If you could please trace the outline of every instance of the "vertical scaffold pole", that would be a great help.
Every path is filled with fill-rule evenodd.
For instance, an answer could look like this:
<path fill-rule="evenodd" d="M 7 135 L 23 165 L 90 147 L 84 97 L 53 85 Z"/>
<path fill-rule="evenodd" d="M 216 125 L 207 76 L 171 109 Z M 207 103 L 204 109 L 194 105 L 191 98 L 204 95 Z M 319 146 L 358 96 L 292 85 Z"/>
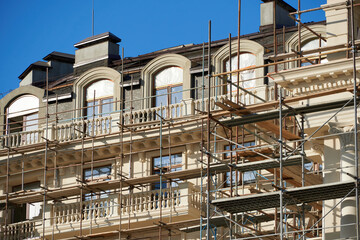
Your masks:
<path fill-rule="evenodd" d="M 301 0 L 298 0 L 298 10 L 297 14 L 298 20 L 298 52 L 301 53 L 302 44 L 301 43 L 301 12 L 300 14 L 301 6 Z M 298 63 L 298 67 L 302 66 L 301 65 L 301 60 L 299 60 Z M 300 55 L 295 56 L 298 58 L 299 56 Z"/>
<path fill-rule="evenodd" d="M 305 148 L 301 141 L 301 148 L 302 172 L 302 187 L 306 186 L 305 185 Z M 302 207 L 302 222 L 301 220 L 302 226 L 302 232 L 303 240 L 307 239 L 306 238 L 305 231 L 305 206 L 303 202 Z M 305 136 L 304 130 L 305 124 L 305 119 L 303 115 L 301 115 L 301 137 L 304 142 Z"/>
<path fill-rule="evenodd" d="M 47 168 L 48 148 L 48 135 L 49 137 L 48 130 L 49 115 L 48 108 L 48 66 L 46 69 L 46 113 L 45 120 L 46 118 L 45 138 L 45 149 L 44 162 L 43 191 L 43 202 L 42 221 L 42 232 L 42 239 L 45 239 L 45 234 L 46 214 L 46 200 L 47 180 Z"/>
<path fill-rule="evenodd" d="M 238 0 L 238 28 L 237 45 L 237 69 L 240 69 L 240 43 L 241 25 L 241 0 Z M 240 103 L 239 94 L 239 87 L 237 87 L 236 103 L 238 104 Z M 237 72 L 237 86 L 240 86 L 240 72 Z"/>
<path fill-rule="evenodd" d="M 124 76 L 124 48 L 122 48 L 122 57 L 121 55 L 122 62 L 121 69 L 120 90 L 120 99 L 119 104 L 120 102 L 119 111 L 119 124 L 118 122 L 120 129 L 120 155 L 120 161 L 118 164 L 119 168 L 120 166 L 119 175 L 120 179 L 119 184 L 119 201 L 118 205 L 119 219 L 119 240 L 121 240 L 122 225 L 122 203 L 123 173 L 122 168 L 123 164 L 124 154 L 123 155 L 124 149 L 124 143 L 123 139 L 124 127 L 125 122 L 123 118 L 124 98 L 123 94 L 124 94 L 123 84 Z M 133 87 L 131 82 L 131 91 L 130 110 L 131 112 L 130 117 L 130 123 L 132 123 L 132 87 Z"/>
<path fill-rule="evenodd" d="M 7 146 L 8 147 L 7 152 L 7 156 L 6 173 L 6 193 L 5 210 L 5 237 L 9 236 L 8 235 L 8 231 L 9 217 L 9 190 L 10 166 L 10 148 L 11 147 Z M 23 187 L 22 185 L 22 189 L 23 191 Z M 9 145 L 9 142 L 8 143 Z"/>
<path fill-rule="evenodd" d="M 212 72 L 211 65 L 211 20 L 209 21 L 208 36 L 208 93 L 207 114 L 207 202 L 206 200 L 207 206 L 206 205 L 207 209 L 206 208 L 207 214 L 206 213 L 207 221 L 207 225 L 206 238 L 207 240 L 211 239 L 210 234 L 211 234 L 210 227 L 210 189 L 211 191 L 210 184 L 211 184 L 210 167 L 211 160 L 210 151 L 211 144 L 210 137 L 211 139 L 210 132 L 210 114 L 211 106 L 210 108 L 211 100 L 211 70 Z"/>
<path fill-rule="evenodd" d="M 159 148 L 160 156 L 160 182 L 159 201 L 160 218 L 159 225 L 159 238 L 157 239 L 161 240 L 162 226 L 161 228 L 162 214 L 162 176 L 163 172 L 162 171 L 163 167 L 162 150 L 163 149 L 162 142 L 162 131 L 163 119 L 163 115 L 162 102 L 160 105 L 160 129 L 159 133 L 160 143 L 160 150 Z M 171 162 L 171 159 L 170 160 Z"/>
<path fill-rule="evenodd" d="M 279 133 L 280 155 L 279 159 L 280 163 L 280 239 L 283 240 L 284 223 L 283 222 L 283 176 L 283 149 L 282 130 L 283 126 L 282 115 L 282 88 L 279 88 L 279 129 L 280 127 Z"/>
<path fill-rule="evenodd" d="M 203 170 L 204 154 L 204 150 L 203 152 L 204 146 L 203 147 L 204 143 L 204 119 L 201 119 L 201 142 L 200 147 L 201 151 L 201 173 L 200 190 L 200 240 L 202 240 L 203 226 L 203 217 L 202 213 L 203 209 L 203 188 Z"/>
<path fill-rule="evenodd" d="M 358 132 L 357 134 L 358 128 L 357 123 L 358 119 L 357 114 L 357 82 L 356 61 L 356 56 L 355 37 L 355 33 L 354 4 L 354 0 L 351 0 L 351 37 L 352 49 L 353 71 L 353 79 L 354 92 L 353 96 L 354 100 L 354 134 L 355 160 L 356 182 L 356 187 L 355 191 L 356 199 L 356 232 L 357 238 L 358 240 L 360 236 L 359 221 L 359 191 L 358 186 L 359 180 L 358 159 Z"/>
<path fill-rule="evenodd" d="M 202 109 L 201 109 L 204 113 L 205 109 L 204 95 L 205 93 L 205 44 L 203 41 L 202 52 Z"/>

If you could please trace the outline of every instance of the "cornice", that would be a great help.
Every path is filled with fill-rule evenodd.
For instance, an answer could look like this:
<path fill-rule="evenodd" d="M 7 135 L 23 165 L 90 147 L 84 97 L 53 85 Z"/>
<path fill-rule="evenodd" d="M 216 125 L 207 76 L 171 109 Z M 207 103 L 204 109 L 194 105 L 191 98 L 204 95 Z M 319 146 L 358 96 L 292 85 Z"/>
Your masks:
<path fill-rule="evenodd" d="M 352 59 L 342 59 L 340 60 L 332 61 L 325 63 L 303 67 L 298 68 L 294 68 L 286 70 L 270 75 L 270 76 L 274 81 L 276 83 L 282 87 L 291 91 L 296 95 L 300 95 L 304 93 L 309 93 L 313 91 L 323 90 L 328 89 L 332 89 L 351 85 L 353 81 L 352 77 L 353 73 L 353 63 Z M 357 57 L 356 64 L 357 69 L 360 69 L 360 58 Z"/>

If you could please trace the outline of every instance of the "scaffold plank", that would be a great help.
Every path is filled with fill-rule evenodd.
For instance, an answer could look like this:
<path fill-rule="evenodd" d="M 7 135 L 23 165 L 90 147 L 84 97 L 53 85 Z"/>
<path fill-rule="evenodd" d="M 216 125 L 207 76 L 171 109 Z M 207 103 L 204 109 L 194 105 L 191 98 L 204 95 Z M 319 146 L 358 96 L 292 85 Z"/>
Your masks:
<path fill-rule="evenodd" d="M 355 182 L 351 181 L 349 182 L 340 182 L 295 188 L 291 189 L 287 189 L 283 191 L 284 195 L 284 203 L 287 205 L 293 205 L 340 198 L 345 196 L 351 192 L 350 196 L 354 196 L 356 192 L 352 190 L 355 188 Z M 266 193 L 256 194 L 238 197 L 218 199 L 210 202 L 215 206 L 226 212 L 233 213 L 239 213 L 249 211 L 279 207 L 280 203 L 280 191 Z"/>
<path fill-rule="evenodd" d="M 243 163 L 244 164 L 234 164 L 233 168 L 236 170 L 243 172 L 260 170 L 264 169 L 279 168 L 280 164 L 279 159 L 268 159 L 260 161 Z M 283 161 L 283 165 L 284 167 L 288 166 L 299 165 L 301 164 L 302 157 L 299 155 L 294 155 Z M 309 163 L 310 161 L 309 160 L 305 158 L 305 163 Z"/>
<path fill-rule="evenodd" d="M 342 100 L 323 103 L 306 106 L 296 107 L 285 109 L 285 107 L 282 111 L 282 116 L 294 116 L 300 114 L 307 114 L 322 111 L 331 110 L 339 108 L 343 106 L 348 102 L 349 108 L 353 104 L 353 100 L 349 102 L 349 99 L 346 100 Z M 223 125 L 227 127 L 231 127 L 248 124 L 255 123 L 263 121 L 271 120 L 279 118 L 279 110 L 271 110 L 264 113 L 252 114 L 248 114 L 241 117 L 228 120 L 221 121 Z M 235 113 L 239 115 L 246 114 L 251 108 L 250 106 L 244 110 L 237 110 Z"/>
<path fill-rule="evenodd" d="M 240 217 L 245 219 L 246 220 L 242 223 L 243 225 L 250 224 L 257 224 L 262 222 L 266 222 L 274 220 L 274 218 L 273 218 L 268 215 L 264 214 L 252 216 L 247 214 L 246 213 L 243 217 L 242 214 Z M 225 216 L 215 216 L 210 219 L 211 228 L 212 227 L 223 227 L 227 226 L 229 221 L 227 220 Z M 200 231 L 200 225 L 192 225 L 192 226 L 181 228 L 179 230 L 186 233 L 190 233 Z M 206 220 L 203 225 L 203 228 L 206 228 Z"/>

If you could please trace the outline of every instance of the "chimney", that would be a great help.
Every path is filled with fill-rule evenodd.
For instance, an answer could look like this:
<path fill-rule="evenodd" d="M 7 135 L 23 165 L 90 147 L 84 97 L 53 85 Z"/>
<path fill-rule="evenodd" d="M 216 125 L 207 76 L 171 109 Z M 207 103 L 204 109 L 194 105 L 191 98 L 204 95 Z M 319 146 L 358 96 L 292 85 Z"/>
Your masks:
<path fill-rule="evenodd" d="M 282 28 L 283 26 L 288 27 L 295 26 L 295 22 L 292 18 L 288 17 L 290 12 L 294 12 L 297 10 L 290 6 L 289 4 L 282 0 L 262 0 L 263 2 L 260 6 L 261 15 L 260 28 L 260 32 L 271 31 L 273 30 L 274 18 L 274 8 L 276 12 L 276 28 Z"/>
<path fill-rule="evenodd" d="M 78 49 L 75 52 L 74 74 L 78 75 L 92 67 L 109 66 L 113 60 L 120 59 L 119 52 L 119 46 L 120 45 L 116 44 L 122 40 L 110 32 L 107 32 L 87 38 L 73 45 Z"/>

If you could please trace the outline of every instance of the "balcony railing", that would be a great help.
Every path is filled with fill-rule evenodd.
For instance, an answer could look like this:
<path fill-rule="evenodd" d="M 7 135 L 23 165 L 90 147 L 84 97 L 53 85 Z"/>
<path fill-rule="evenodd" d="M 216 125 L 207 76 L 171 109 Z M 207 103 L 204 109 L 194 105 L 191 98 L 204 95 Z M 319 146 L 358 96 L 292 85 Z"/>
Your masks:
<path fill-rule="evenodd" d="M 139 125 L 138 129 L 158 126 L 160 118 L 159 115 L 167 119 L 171 119 L 174 121 L 182 121 L 184 116 L 188 116 L 195 115 L 202 111 L 206 111 L 210 103 L 210 110 L 221 110 L 214 104 L 217 102 L 222 102 L 226 99 L 232 99 L 235 103 L 237 98 L 236 91 L 233 94 L 221 95 L 214 97 L 194 100 L 192 99 L 184 100 L 179 103 L 167 106 L 157 107 L 133 111 L 126 111 L 123 115 L 125 125 L 130 124 L 150 123 L 146 125 Z M 53 141 L 64 142 L 80 139 L 84 136 L 99 136 L 118 131 L 119 113 L 92 119 L 78 120 L 49 126 L 48 139 Z M 40 128 L 36 130 L 21 132 L 0 136 L 0 148 L 26 146 L 45 142 L 45 138 L 46 128 Z M 275 91 L 274 87 L 266 87 L 259 92 L 257 88 L 249 90 L 253 95 L 261 95 L 263 99 L 269 100 L 274 100 L 275 96 Z M 240 92 L 239 99 L 241 103 L 250 104 L 260 102 L 252 95 L 245 92 Z"/>
<path fill-rule="evenodd" d="M 130 194 L 123 194 L 120 198 L 119 194 L 111 194 L 105 198 L 88 201 L 83 201 L 81 209 L 80 206 L 80 202 L 72 203 L 57 203 L 53 205 L 53 219 L 52 224 L 59 225 L 73 223 L 79 223 L 81 218 L 84 223 L 94 220 L 102 220 L 114 218 L 117 220 L 120 214 L 124 217 L 129 218 L 141 218 L 142 215 L 144 219 L 137 219 L 138 221 L 147 220 L 146 216 L 162 208 L 164 214 L 171 209 L 178 209 L 184 207 L 186 208 L 190 206 L 196 209 L 199 209 L 200 203 L 200 192 L 190 183 L 181 183 L 178 187 L 174 187 L 170 189 L 155 190 Z M 160 195 L 163 198 L 160 200 Z"/>
<path fill-rule="evenodd" d="M 96 199 L 82 202 L 82 206 L 80 209 L 80 202 L 70 203 L 66 204 L 62 203 L 57 203 L 53 205 L 53 224 L 62 224 L 69 223 L 80 222 L 81 217 L 83 221 L 84 220 L 97 219 L 113 216 L 116 208 L 117 208 L 116 199 L 118 195 L 111 195 L 104 198 Z M 83 212 L 82 217 L 81 215 L 81 212 Z"/>
<path fill-rule="evenodd" d="M 31 239 L 39 236 L 39 235 L 36 230 L 36 222 L 34 221 L 23 221 L 25 222 L 21 222 L 10 224 L 1 228 L 0 239 L 7 240 L 8 240 Z"/>
<path fill-rule="evenodd" d="M 61 203 L 55 203 L 49 206 L 45 213 L 48 217 L 45 222 L 45 234 L 52 234 L 54 227 L 60 232 L 71 231 L 69 226 L 75 226 L 81 222 L 84 229 L 89 228 L 92 222 L 98 224 L 103 224 L 107 226 L 109 223 L 118 224 L 120 213 L 125 222 L 132 221 L 150 221 L 149 224 L 153 224 L 153 219 L 159 217 L 158 213 L 161 207 L 163 217 L 176 216 L 193 215 L 197 213 L 194 210 L 200 211 L 200 191 L 192 183 L 186 182 L 184 183 L 179 183 L 179 186 L 168 189 L 139 192 L 128 194 L 124 194 L 120 197 L 118 193 L 114 194 L 110 194 L 104 193 L 103 198 L 79 202 Z M 37 238 L 42 235 L 43 225 L 43 219 L 37 219 L 0 226 L 0 239 L 8 240 L 27 239 Z"/>

